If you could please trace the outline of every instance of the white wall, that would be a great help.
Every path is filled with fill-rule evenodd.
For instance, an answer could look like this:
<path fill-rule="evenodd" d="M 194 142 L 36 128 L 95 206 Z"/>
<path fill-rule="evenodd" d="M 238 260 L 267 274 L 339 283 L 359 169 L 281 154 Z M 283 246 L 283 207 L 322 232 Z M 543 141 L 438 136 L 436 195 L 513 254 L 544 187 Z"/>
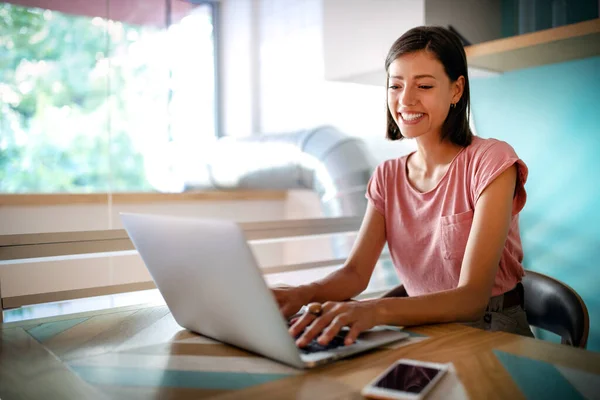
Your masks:
<path fill-rule="evenodd" d="M 385 81 L 380 87 L 367 85 L 329 81 L 325 79 L 324 59 L 325 51 L 352 49 L 352 43 L 324 50 L 323 37 L 323 12 L 324 0 L 221 0 L 232 5 L 252 1 L 255 11 L 246 15 L 253 20 L 253 26 L 259 28 L 252 33 L 256 42 L 251 46 L 257 53 L 249 55 L 256 58 L 251 61 L 259 73 L 254 87 L 260 92 L 252 95 L 257 102 L 251 106 L 258 111 L 258 131 L 267 134 L 294 131 L 325 125 L 332 125 L 350 135 L 362 138 L 366 143 L 375 165 L 389 158 L 398 157 L 414 149 L 414 142 L 390 142 L 385 139 L 386 93 Z M 292 263 L 326 258 L 326 254 L 332 250 L 328 237 L 289 242 L 286 246 L 286 260 Z M 290 282 L 314 279 L 314 271 L 296 275 Z M 223 70 L 222 80 L 237 82 L 229 67 Z M 229 29 L 237 20 L 224 16 L 221 29 Z M 372 281 L 384 280 L 385 271 L 376 270 Z M 223 102 L 237 101 L 229 91 L 224 94 Z M 238 118 L 236 113 L 223 115 L 226 120 Z M 415 11 L 420 19 L 415 25 L 422 23 L 422 8 Z M 372 0 L 353 0 L 352 3 L 362 2 L 368 6 Z M 422 4 L 422 0 L 405 0 L 410 1 Z M 245 87 L 243 82 L 237 89 L 241 90 Z M 377 0 L 381 3 L 393 0 Z"/>
<path fill-rule="evenodd" d="M 319 201 L 315 193 L 310 191 L 294 190 L 288 193 L 287 199 L 268 201 L 208 201 L 138 204 L 117 204 L 110 207 L 100 204 L 49 206 L 0 206 L 0 235 L 28 233 L 123 229 L 118 214 L 122 211 L 196 217 L 226 218 L 241 222 L 312 218 L 322 217 Z M 151 279 L 138 255 L 119 256 L 8 264 L 0 264 L 0 286 L 3 296 L 14 296 L 80 288 L 146 281 Z M 331 247 L 327 237 L 317 239 L 295 240 L 287 242 L 256 243 L 251 246 L 261 266 L 273 266 L 331 258 Z"/>
<path fill-rule="evenodd" d="M 385 85 L 386 75 L 384 67 L 384 62 L 390 47 L 398 37 L 408 30 L 416 26 L 423 25 L 425 18 L 425 0 L 323 0 L 324 19 L 323 24 L 325 75 L 328 79 L 339 80 L 348 80 L 359 83 L 375 83 L 381 86 Z"/>
<path fill-rule="evenodd" d="M 397 157 L 414 148 L 411 142 L 389 142 L 385 140 L 386 89 L 384 83 L 379 87 L 349 83 L 325 81 L 323 35 L 323 0 L 222 0 L 223 8 L 254 6 L 256 11 L 246 13 L 246 18 L 254 18 L 254 25 L 260 28 L 254 34 L 256 42 L 252 46 L 259 54 L 253 56 L 249 47 L 239 53 L 234 65 L 225 65 L 222 71 L 222 79 L 225 87 L 235 87 L 235 91 L 227 90 L 223 93 L 224 117 L 227 127 L 241 123 L 247 110 L 240 110 L 232 105 L 240 103 L 240 98 L 249 99 L 247 82 L 240 82 L 238 76 L 246 77 L 249 71 L 241 71 L 250 63 L 259 69 L 256 89 L 261 93 L 251 95 L 259 102 L 248 107 L 258 108 L 258 126 L 263 133 L 278 133 L 310 128 L 320 125 L 332 125 L 350 135 L 363 138 L 377 163 L 389 158 Z M 249 23 L 240 21 L 240 16 L 223 13 L 222 29 L 230 33 L 222 35 L 224 41 L 227 35 L 233 35 L 240 29 L 235 25 Z M 240 132 L 252 131 L 252 127 L 239 127 Z M 224 51 L 231 52 L 231 44 L 224 43 Z M 244 57 L 258 57 L 257 60 L 249 60 Z"/>
<path fill-rule="evenodd" d="M 200 217 L 206 217 L 227 218 L 242 222 L 285 218 L 286 207 L 284 200 L 236 201 L 182 201 L 159 203 L 125 204 L 82 204 L 47 206 L 0 206 L 0 235 L 49 232 L 81 231 L 111 229 L 123 229 L 119 216 L 119 212 L 133 212 Z"/>
<path fill-rule="evenodd" d="M 220 107 L 223 114 L 222 121 L 222 130 L 225 135 L 238 137 L 247 136 L 259 131 L 258 104 L 257 100 L 259 93 L 257 89 L 257 61 L 255 43 L 255 17 L 256 11 L 255 0 L 228 0 L 219 2 L 222 23 L 219 27 L 220 43 L 219 55 L 221 63 L 220 76 L 220 81 L 222 96 Z"/>

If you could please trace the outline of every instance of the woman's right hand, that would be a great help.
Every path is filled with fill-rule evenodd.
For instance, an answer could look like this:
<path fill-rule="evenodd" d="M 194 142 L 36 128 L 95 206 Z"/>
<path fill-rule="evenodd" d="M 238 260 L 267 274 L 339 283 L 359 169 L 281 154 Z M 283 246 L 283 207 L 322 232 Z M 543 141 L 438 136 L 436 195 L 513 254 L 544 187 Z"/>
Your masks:
<path fill-rule="evenodd" d="M 310 300 L 308 293 L 308 287 L 304 286 L 300 286 L 296 287 L 277 287 L 271 289 L 273 293 L 281 311 L 285 318 L 289 318 L 298 312 L 303 305 L 307 304 Z"/>

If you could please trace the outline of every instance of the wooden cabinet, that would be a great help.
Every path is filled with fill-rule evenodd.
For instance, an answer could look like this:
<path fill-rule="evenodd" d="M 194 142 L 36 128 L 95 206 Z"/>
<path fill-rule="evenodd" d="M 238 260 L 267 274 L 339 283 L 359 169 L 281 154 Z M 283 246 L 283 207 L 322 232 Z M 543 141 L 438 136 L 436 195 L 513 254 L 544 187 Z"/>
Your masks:
<path fill-rule="evenodd" d="M 500 72 L 504 72 L 519 69 L 585 58 L 600 55 L 600 19 L 595 19 L 574 24 L 567 25 L 555 28 L 477 44 L 465 48 L 468 60 L 469 66 Z"/>

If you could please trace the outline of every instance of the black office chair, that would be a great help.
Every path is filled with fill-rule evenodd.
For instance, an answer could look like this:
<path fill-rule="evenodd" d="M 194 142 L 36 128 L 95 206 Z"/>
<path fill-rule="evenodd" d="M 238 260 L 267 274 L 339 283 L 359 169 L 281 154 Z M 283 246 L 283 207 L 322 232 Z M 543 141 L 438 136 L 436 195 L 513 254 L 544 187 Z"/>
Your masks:
<path fill-rule="evenodd" d="M 555 279 L 543 274 L 527 270 L 522 282 L 524 287 L 525 297 L 524 301 L 526 314 L 530 325 L 552 332 L 561 336 L 561 343 L 582 348 L 586 348 L 589 331 L 589 317 L 586 305 L 579 295 L 569 286 Z M 406 297 L 407 293 L 403 285 L 400 285 L 383 295 L 383 297 Z"/>
<path fill-rule="evenodd" d="M 581 297 L 569 286 L 549 276 L 536 272 L 527 270 L 522 282 L 525 289 L 525 309 L 530 325 L 541 328 L 561 336 L 561 343 L 586 349 L 589 330 L 589 317 L 587 308 Z"/>

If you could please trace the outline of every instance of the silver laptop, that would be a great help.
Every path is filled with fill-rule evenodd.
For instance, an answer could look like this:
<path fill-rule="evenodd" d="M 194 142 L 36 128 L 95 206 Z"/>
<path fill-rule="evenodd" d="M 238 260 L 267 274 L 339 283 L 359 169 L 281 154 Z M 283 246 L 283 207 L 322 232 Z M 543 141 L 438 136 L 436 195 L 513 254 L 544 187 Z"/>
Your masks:
<path fill-rule="evenodd" d="M 315 341 L 306 349 L 297 348 L 293 337 L 288 333 L 288 325 L 265 281 L 241 229 L 234 221 L 201 219 L 121 213 L 123 224 L 177 323 L 183 327 L 200 334 L 247 350 L 298 368 L 309 368 L 406 338 L 408 334 L 398 329 L 377 328 L 361 334 L 354 345 L 322 348 Z"/>

